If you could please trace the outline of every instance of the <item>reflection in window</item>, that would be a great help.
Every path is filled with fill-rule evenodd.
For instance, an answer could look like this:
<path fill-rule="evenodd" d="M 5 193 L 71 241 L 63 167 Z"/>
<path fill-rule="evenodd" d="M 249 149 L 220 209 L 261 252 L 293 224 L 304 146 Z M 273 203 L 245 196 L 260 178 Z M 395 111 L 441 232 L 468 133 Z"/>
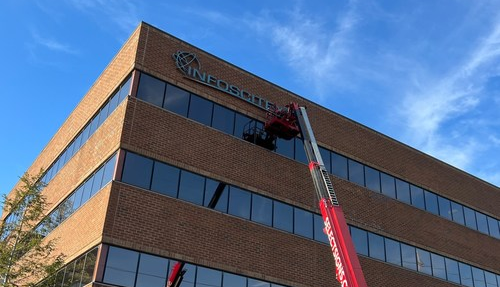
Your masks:
<path fill-rule="evenodd" d="M 279 138 L 276 141 L 276 152 L 281 155 L 285 156 L 292 159 L 294 158 L 294 145 L 295 141 L 293 140 L 287 140 Z"/>
<path fill-rule="evenodd" d="M 356 252 L 363 255 L 368 256 L 368 236 L 366 231 L 353 227 L 351 227 L 351 235 L 355 248 Z"/>
<path fill-rule="evenodd" d="M 139 257 L 139 253 L 134 251 L 127 250 L 110 246 L 108 253 L 108 258 L 106 263 L 106 267 L 104 273 L 104 277 L 103 282 L 128 287 L 134 287 L 135 275 L 137 268 L 138 261 Z"/>
<path fill-rule="evenodd" d="M 488 234 L 489 234 L 488 229 L 488 225 L 486 215 L 483 214 L 479 212 L 476 212 L 476 217 L 478 230 L 483 233 Z"/>
<path fill-rule="evenodd" d="M 437 195 L 428 191 L 424 191 L 424 194 L 426 206 L 426 210 L 432 213 L 437 215 L 439 214 L 438 209 Z"/>
<path fill-rule="evenodd" d="M 146 74 L 142 73 L 140 77 L 140 82 L 138 87 L 137 96 L 138 98 L 153 104 L 157 106 L 162 107 L 164 94 L 165 90 L 165 82 L 150 76 Z"/>
<path fill-rule="evenodd" d="M 433 276 L 446 280 L 446 271 L 444 257 L 443 257 L 439 255 L 431 253 L 432 268 L 432 272 Z"/>
<path fill-rule="evenodd" d="M 458 262 L 454 260 L 447 258 L 445 258 L 446 271 L 447 275 L 447 280 L 456 283 L 460 283 L 460 277 L 458 267 Z"/>
<path fill-rule="evenodd" d="M 295 156 L 294 158 L 295 160 L 305 164 L 308 164 L 308 162 L 304 147 L 303 141 L 299 138 L 295 137 L 297 138 L 294 138 L 295 144 Z"/>
<path fill-rule="evenodd" d="M 425 273 L 431 275 L 432 275 L 430 253 L 427 251 L 422 250 L 418 248 L 416 250 L 417 268 L 419 272 Z"/>
<path fill-rule="evenodd" d="M 190 97 L 189 93 L 173 85 L 167 84 L 166 93 L 165 99 L 163 104 L 163 108 L 178 114 L 185 117 L 187 116 Z"/>
<path fill-rule="evenodd" d="M 274 201 L 273 220 L 273 225 L 274 227 L 285 231 L 292 232 L 293 232 L 293 208 L 289 205 L 276 201 Z"/>
<path fill-rule="evenodd" d="M 314 228 L 314 240 L 329 244 L 328 239 L 326 235 L 323 231 L 324 227 L 324 223 L 322 218 L 323 217 L 317 214 L 313 214 Z"/>
<path fill-rule="evenodd" d="M 250 209 L 251 195 L 249 192 L 233 186 L 231 186 L 229 196 L 229 206 L 228 213 L 245 219 L 250 219 Z"/>
<path fill-rule="evenodd" d="M 349 171 L 348 170 L 349 176 L 349 181 L 353 182 L 359 185 L 364 186 L 364 174 L 363 165 L 358 162 L 349 159 L 348 161 L 348 165 Z"/>
<path fill-rule="evenodd" d="M 294 208 L 294 234 L 296 234 L 311 238 L 313 237 L 313 224 L 312 213 L 301 209 L 299 208 Z"/>
<path fill-rule="evenodd" d="M 241 139 L 242 137 L 243 139 L 243 134 L 245 127 L 245 125 L 251 121 L 252 119 L 246 116 L 239 113 L 235 113 L 235 118 L 234 131 L 233 135 Z"/>
<path fill-rule="evenodd" d="M 213 102 L 209 101 L 206 99 L 198 96 L 192 95 L 189 107 L 188 118 L 192 119 L 200 123 L 210 126 L 211 124 L 213 106 Z"/>
<path fill-rule="evenodd" d="M 205 183 L 205 177 L 189 172 L 183 170 L 181 172 L 181 176 L 179 188 L 179 193 L 178 198 L 199 205 L 203 204 L 204 191 Z"/>
<path fill-rule="evenodd" d="M 156 192 L 174 197 L 177 197 L 179 177 L 180 171 L 179 169 L 169 165 L 156 161 L 155 161 L 154 165 L 154 169 L 151 187 L 151 191 L 152 190 Z"/>
<path fill-rule="evenodd" d="M 332 173 L 331 166 L 330 151 L 322 147 L 319 147 L 319 150 L 324 163 L 325 168 L 326 168 L 329 173 Z"/>
<path fill-rule="evenodd" d="M 201 267 L 197 267 L 196 280 L 196 286 L 221 286 L 222 280 L 222 272 L 217 270 Z"/>
<path fill-rule="evenodd" d="M 491 273 L 492 272 L 485 271 L 484 274 L 485 275 L 486 287 L 498 287 L 495 274 Z M 500 283 L 500 282 L 498 283 L 499 285 Z"/>
<path fill-rule="evenodd" d="M 439 196 L 438 198 L 439 212 L 440 216 L 446 218 L 450 220 L 452 220 L 451 206 L 449 200 Z"/>
<path fill-rule="evenodd" d="M 475 211 L 469 208 L 464 206 L 464 213 L 466 226 L 473 229 L 477 230 L 476 220 Z"/>
<path fill-rule="evenodd" d="M 137 275 L 136 287 L 165 287 L 168 271 L 168 266 L 169 262 L 167 259 L 160 257 L 147 254 L 141 254 L 140 257 L 139 267 Z"/>
<path fill-rule="evenodd" d="M 425 210 L 425 203 L 423 189 L 413 185 L 410 185 L 411 197 L 412 205 L 413 205 L 421 209 Z"/>
<path fill-rule="evenodd" d="M 248 287 L 270 287 L 270 283 L 250 278 L 248 280 Z"/>
<path fill-rule="evenodd" d="M 260 223 L 270 226 L 272 225 L 272 200 L 266 197 L 261 196 L 256 194 L 252 194 L 252 209 L 251 220 Z"/>
<path fill-rule="evenodd" d="M 384 238 L 381 236 L 377 235 L 373 233 L 369 233 L 368 235 L 369 249 L 369 255 L 370 257 L 385 261 L 385 255 Z"/>
<path fill-rule="evenodd" d="M 371 190 L 373 191 L 380 192 L 380 173 L 379 171 L 374 169 L 367 166 L 365 166 L 365 175 L 366 187 Z"/>
<path fill-rule="evenodd" d="M 390 197 L 395 198 L 396 198 L 395 181 L 394 177 L 384 173 L 381 173 L 381 185 L 382 193 Z"/>
<path fill-rule="evenodd" d="M 411 204 L 410 193 L 410 188 L 409 183 L 406 182 L 399 179 L 396 179 L 396 185 L 397 199 L 408 204 Z"/>
<path fill-rule="evenodd" d="M 474 287 L 486 287 L 484 273 L 484 271 L 475 267 L 472 267 L 472 273 L 474 285 Z"/>
<path fill-rule="evenodd" d="M 413 270 L 417 270 L 416 254 L 415 247 L 414 247 L 401 243 L 401 251 L 402 255 L 403 267 L 405 267 Z"/>
<path fill-rule="evenodd" d="M 393 264 L 401 266 L 402 265 L 401 260 L 401 256 L 400 243 L 396 241 L 386 238 L 385 239 L 386 260 L 386 261 Z"/>
<path fill-rule="evenodd" d="M 460 276 L 461 280 L 461 284 L 467 286 L 473 286 L 471 266 L 468 265 L 460 262 L 459 265 Z"/>
<path fill-rule="evenodd" d="M 138 186 L 147 189 L 150 187 L 151 176 L 153 165 L 153 160 L 138 155 L 133 153 L 127 153 L 126 156 L 124 165 L 123 170 L 122 180 L 123 182 Z"/>
<path fill-rule="evenodd" d="M 337 176 L 346 179 L 348 178 L 347 159 L 347 158 L 336 153 L 332 152 L 331 154 L 332 166 L 332 173 Z"/>
<path fill-rule="evenodd" d="M 217 104 L 214 105 L 214 110 L 212 123 L 212 127 L 213 127 L 218 130 L 222 131 L 228 134 L 233 134 L 235 112 L 229 109 L 224 107 Z"/>
<path fill-rule="evenodd" d="M 208 206 L 216 190 L 221 183 L 217 181 L 207 178 L 206 180 L 205 193 L 204 206 Z M 222 212 L 227 213 L 228 205 L 228 187 L 224 185 L 224 188 L 220 197 L 214 209 Z"/>
<path fill-rule="evenodd" d="M 464 217 L 463 206 L 455 202 L 451 202 L 452 220 L 462 225 L 465 225 Z"/>
<path fill-rule="evenodd" d="M 246 287 L 247 285 L 247 278 L 245 277 L 229 273 L 224 272 L 223 275 L 223 283 L 222 287 Z"/>
<path fill-rule="evenodd" d="M 500 239 L 500 236 L 499 223 L 496 219 L 489 217 L 488 218 L 488 224 L 490 235 L 496 238 Z"/>

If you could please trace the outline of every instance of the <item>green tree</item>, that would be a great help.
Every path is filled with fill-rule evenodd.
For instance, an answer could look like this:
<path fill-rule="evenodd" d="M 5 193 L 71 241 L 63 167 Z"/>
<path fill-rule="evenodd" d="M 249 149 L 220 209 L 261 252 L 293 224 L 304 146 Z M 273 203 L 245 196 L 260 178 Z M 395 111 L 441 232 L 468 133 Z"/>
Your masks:
<path fill-rule="evenodd" d="M 4 195 L 3 202 L 3 206 L 4 214 L 9 214 L 2 223 L 0 231 L 0 286 L 8 287 L 23 286 L 34 286 L 30 281 L 48 277 L 62 266 L 64 257 L 63 254 L 54 255 L 56 239 L 44 240 L 46 235 L 52 225 L 50 217 L 46 217 L 47 203 L 45 198 L 41 191 L 45 184 L 40 180 L 43 173 L 42 171 L 37 175 L 33 176 L 26 174 L 20 179 L 21 185 L 9 196 Z"/>

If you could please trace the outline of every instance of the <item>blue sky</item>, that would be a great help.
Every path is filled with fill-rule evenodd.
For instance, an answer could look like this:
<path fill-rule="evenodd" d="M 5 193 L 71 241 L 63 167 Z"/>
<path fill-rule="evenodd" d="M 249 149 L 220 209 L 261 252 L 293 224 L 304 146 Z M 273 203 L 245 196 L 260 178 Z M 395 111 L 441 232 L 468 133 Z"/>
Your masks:
<path fill-rule="evenodd" d="M 3 68 L 0 72 L 2 97 L 0 153 L 0 193 L 8 192 L 45 146 L 141 20 L 172 34 L 240 67 L 354 120 L 500 187 L 500 24 L 500 1 L 469 1 L 457 0 L 435 1 L 320 0 L 304 1 L 210 1 L 56 0 L 32 1 L 2 0 L 0 4 L 1 51 Z"/>

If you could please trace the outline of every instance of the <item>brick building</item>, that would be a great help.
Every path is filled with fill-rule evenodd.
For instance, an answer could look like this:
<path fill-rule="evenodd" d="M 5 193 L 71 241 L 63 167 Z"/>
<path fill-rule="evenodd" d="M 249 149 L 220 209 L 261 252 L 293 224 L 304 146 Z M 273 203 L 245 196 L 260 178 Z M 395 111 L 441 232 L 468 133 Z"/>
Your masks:
<path fill-rule="evenodd" d="M 43 179 L 48 184 L 43 191 L 51 205 L 49 216 L 56 221 L 46 238 L 58 238 L 58 250 L 66 254 L 69 263 L 56 274 L 59 286 L 164 286 L 167 272 L 178 259 L 189 263 L 182 286 L 269 286 L 317 287 L 336 286 L 333 258 L 323 232 L 317 201 L 300 139 L 277 141 L 275 151 L 241 139 L 245 130 L 262 128 L 268 103 L 286 104 L 293 101 L 306 106 L 324 160 L 344 211 L 368 286 L 500 286 L 500 189 L 496 187 L 253 75 L 143 22 L 131 36 L 28 170 L 31 174 L 42 168 L 48 169 Z M 214 210 L 205 207 L 218 187 L 225 189 Z M 4 213 L 3 220 L 13 220 Z"/>

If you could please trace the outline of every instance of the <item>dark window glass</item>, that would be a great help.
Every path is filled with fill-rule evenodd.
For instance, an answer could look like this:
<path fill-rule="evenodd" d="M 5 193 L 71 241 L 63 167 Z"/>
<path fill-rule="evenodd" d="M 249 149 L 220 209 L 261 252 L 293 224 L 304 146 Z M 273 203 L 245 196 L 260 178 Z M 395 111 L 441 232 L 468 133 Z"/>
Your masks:
<path fill-rule="evenodd" d="M 439 214 L 438 210 L 438 206 L 437 195 L 431 192 L 425 190 L 424 193 L 425 200 L 426 206 L 426 210 L 432 213 L 437 215 Z"/>
<path fill-rule="evenodd" d="M 118 105 L 119 95 L 118 90 L 111 98 L 109 102 L 110 103 L 109 107 L 109 111 L 108 114 L 110 114 L 115 110 Z"/>
<path fill-rule="evenodd" d="M 486 284 L 486 287 L 498 287 L 495 274 L 492 273 L 487 271 L 484 271 Z"/>
<path fill-rule="evenodd" d="M 85 261 L 85 266 L 82 272 L 82 277 L 81 286 L 83 286 L 91 282 L 92 280 L 93 275 L 96 262 L 97 254 L 98 250 L 96 247 L 95 249 L 87 253 Z"/>
<path fill-rule="evenodd" d="M 73 209 L 74 210 L 78 209 L 81 205 L 81 201 L 83 192 L 83 186 L 81 186 L 74 192 L 74 196 Z"/>
<path fill-rule="evenodd" d="M 486 215 L 483 214 L 479 212 L 476 212 L 476 217 L 478 230 L 483 233 L 488 234 L 489 234 L 488 229 L 488 225 Z"/>
<path fill-rule="evenodd" d="M 207 178 L 206 181 L 205 193 L 204 206 L 208 206 L 217 188 L 221 183 Z M 228 188 L 229 187 L 225 186 L 221 195 L 215 207 L 215 209 L 222 212 L 227 213 L 228 199 Z"/>
<path fill-rule="evenodd" d="M 247 287 L 247 278 L 242 276 L 237 275 L 228 273 L 223 273 L 223 287 Z"/>
<path fill-rule="evenodd" d="M 447 275 L 447 280 L 456 283 L 460 284 L 460 276 L 458 266 L 458 262 L 454 260 L 447 258 L 445 258 L 446 271 Z"/>
<path fill-rule="evenodd" d="M 357 253 L 368 256 L 368 236 L 366 231 L 353 227 L 351 227 L 351 236 Z"/>
<path fill-rule="evenodd" d="M 493 218 L 489 217 L 486 219 L 488 220 L 488 224 L 490 235 L 496 238 L 500 239 L 500 235 L 499 224 L 497 220 Z"/>
<path fill-rule="evenodd" d="M 332 173 L 337 176 L 346 179 L 348 178 L 347 159 L 347 158 L 343 156 L 333 152 L 331 153 L 332 167 Z"/>
<path fill-rule="evenodd" d="M 363 165 L 358 162 L 349 159 L 348 161 L 349 177 L 349 181 L 353 182 L 359 185 L 364 186 L 364 174 Z"/>
<path fill-rule="evenodd" d="M 323 231 L 324 227 L 324 223 L 322 217 L 322 216 L 315 214 L 313 215 L 314 227 L 314 240 L 329 244 L 328 239 L 326 235 Z"/>
<path fill-rule="evenodd" d="M 104 169 L 102 166 L 95 174 L 93 177 L 94 179 L 92 188 L 91 195 L 92 196 L 100 190 L 102 186 L 102 181 L 104 170 Z"/>
<path fill-rule="evenodd" d="M 70 287 L 72 283 L 72 281 L 74 270 L 75 262 L 72 262 L 65 268 L 66 270 L 64 277 L 64 281 L 62 285 L 62 287 Z"/>
<path fill-rule="evenodd" d="M 374 169 L 367 166 L 366 165 L 364 170 L 365 172 L 366 187 L 371 190 L 373 191 L 380 192 L 380 173 L 379 171 Z"/>
<path fill-rule="evenodd" d="M 243 138 L 243 133 L 245 129 L 245 125 L 247 125 L 251 120 L 250 118 L 246 116 L 239 113 L 235 113 L 235 122 L 234 131 L 233 135 L 239 138 Z"/>
<path fill-rule="evenodd" d="M 156 161 L 154 164 L 154 169 L 151 187 L 151 190 L 167 195 L 174 197 L 177 197 L 178 186 L 179 180 L 179 176 L 180 170 L 172 166 Z"/>
<path fill-rule="evenodd" d="M 197 267 L 196 286 L 221 286 L 222 282 L 222 272 L 217 270 L 201 267 Z"/>
<path fill-rule="evenodd" d="M 81 205 L 82 205 L 87 202 L 90 198 L 92 194 L 91 193 L 92 189 L 93 177 L 90 177 L 85 183 L 83 188 L 83 192 L 82 196 Z"/>
<path fill-rule="evenodd" d="M 465 225 L 464 217 L 463 206 L 455 202 L 451 202 L 451 207 L 452 217 L 453 221 L 454 221 L 463 225 Z"/>
<path fill-rule="evenodd" d="M 130 184 L 147 189 L 149 189 L 152 175 L 153 160 L 138 155 L 130 152 L 127 152 L 123 169 L 122 181 L 126 183 Z"/>
<path fill-rule="evenodd" d="M 402 263 L 404 268 L 405 267 L 413 270 L 417 270 L 416 253 L 415 248 L 411 246 L 401 243 Z"/>
<path fill-rule="evenodd" d="M 129 287 L 133 287 L 138 263 L 139 253 L 134 251 L 127 250 L 110 246 L 109 249 L 103 281 L 106 283 Z"/>
<path fill-rule="evenodd" d="M 293 232 L 293 208 L 289 205 L 276 201 L 274 201 L 273 218 L 273 226 L 278 229 L 284 230 L 289 232 Z"/>
<path fill-rule="evenodd" d="M 331 165 L 330 152 L 330 151 L 322 147 L 319 147 L 319 150 L 324 163 L 325 168 L 326 168 L 329 173 L 332 173 Z"/>
<path fill-rule="evenodd" d="M 107 119 L 109 112 L 109 101 L 102 109 L 99 115 L 99 126 Z"/>
<path fill-rule="evenodd" d="M 441 256 L 436 254 L 431 253 L 432 268 L 432 272 L 433 276 L 446 280 L 446 271 L 444 257 Z"/>
<path fill-rule="evenodd" d="M 105 165 L 104 168 L 104 172 L 102 182 L 102 187 L 112 180 L 114 172 L 115 167 L 116 155 L 116 154 L 112 157 L 111 157 Z"/>
<path fill-rule="evenodd" d="M 224 107 L 217 104 L 214 105 L 214 110 L 212 123 L 212 127 L 228 134 L 232 135 L 233 133 L 235 112 L 229 109 Z"/>
<path fill-rule="evenodd" d="M 294 140 L 287 140 L 279 138 L 276 141 L 276 151 L 277 153 L 292 159 L 294 158 Z"/>
<path fill-rule="evenodd" d="M 181 286 L 182 287 L 195 287 L 194 282 L 195 284 L 196 266 L 190 264 L 186 264 L 184 268 L 185 272 Z M 173 266 L 175 266 L 174 265 L 173 261 L 170 265 Z"/>
<path fill-rule="evenodd" d="M 85 260 L 85 256 L 82 256 L 76 260 L 74 264 L 75 264 L 74 267 L 75 265 L 73 276 L 69 286 L 81 286 L 80 283 L 82 279 L 82 273 L 84 268 Z"/>
<path fill-rule="evenodd" d="M 167 84 L 165 100 L 164 101 L 163 108 L 164 108 L 185 117 L 187 116 L 190 97 L 190 95 L 188 92 L 169 84 Z"/>
<path fill-rule="evenodd" d="M 472 272 L 474 284 L 474 287 L 486 287 L 484 273 L 484 271 L 475 267 L 472 267 Z"/>
<path fill-rule="evenodd" d="M 384 173 L 381 173 L 381 185 L 382 193 L 387 196 L 394 198 L 396 198 L 395 181 L 394 177 Z"/>
<path fill-rule="evenodd" d="M 439 212 L 440 216 L 446 218 L 450 220 L 452 220 L 451 208 L 450 201 L 447 199 L 440 196 L 438 196 Z"/>
<path fill-rule="evenodd" d="M 164 287 L 166 284 L 166 279 L 168 272 L 168 266 L 169 262 L 168 259 L 162 258 L 160 257 L 142 253 L 140 257 L 139 267 L 137 277 L 136 287 Z"/>
<path fill-rule="evenodd" d="M 384 238 L 381 236 L 372 233 L 368 233 L 369 253 L 370 257 L 385 261 L 385 259 Z"/>
<path fill-rule="evenodd" d="M 120 103 L 128 96 L 130 92 L 131 80 L 132 77 L 129 77 L 127 81 L 123 84 L 122 85 L 119 92 L 120 94 L 119 103 Z"/>
<path fill-rule="evenodd" d="M 313 238 L 313 224 L 312 213 L 298 208 L 294 208 L 294 233 L 300 235 L 304 236 L 308 238 Z"/>
<path fill-rule="evenodd" d="M 477 230 L 476 220 L 475 211 L 469 208 L 464 206 L 464 208 L 465 222 L 467 227 Z"/>
<path fill-rule="evenodd" d="M 75 146 L 74 148 L 73 155 L 77 153 L 77 152 L 80 148 L 82 143 L 82 133 L 81 131 L 78 135 L 78 136 L 75 140 Z"/>
<path fill-rule="evenodd" d="M 252 194 L 252 207 L 251 220 L 257 222 L 270 226 L 272 226 L 272 200 L 268 198 L 256 194 Z"/>
<path fill-rule="evenodd" d="M 212 115 L 213 107 L 213 103 L 203 98 L 198 96 L 192 95 L 189 108 L 188 117 L 200 123 L 210 126 L 211 124 Z"/>
<path fill-rule="evenodd" d="M 309 163 L 305 152 L 304 145 L 302 139 L 299 138 L 295 138 L 295 160 L 305 164 L 307 164 Z"/>
<path fill-rule="evenodd" d="M 459 265 L 461 284 L 463 285 L 472 287 L 473 285 L 472 275 L 471 266 L 467 265 L 468 264 L 460 263 L 459 261 Z"/>
<path fill-rule="evenodd" d="M 410 193 L 410 187 L 409 183 L 399 179 L 396 179 L 396 185 L 397 199 L 408 204 L 411 204 Z"/>
<path fill-rule="evenodd" d="M 425 273 L 431 275 L 432 275 L 431 262 L 430 253 L 427 251 L 422 250 L 418 248 L 416 250 L 417 268 L 419 272 Z"/>
<path fill-rule="evenodd" d="M 97 129 L 99 127 L 98 122 L 98 115 L 93 118 L 91 124 L 90 122 L 89 138 L 90 138 Z"/>
<path fill-rule="evenodd" d="M 242 218 L 249 219 L 250 217 L 250 209 L 251 195 L 249 192 L 233 186 L 231 185 L 229 195 L 229 202 L 228 213 Z"/>
<path fill-rule="evenodd" d="M 396 241 L 386 238 L 385 237 L 385 242 L 386 260 L 387 262 L 400 266 L 402 266 L 401 257 L 400 243 Z"/>
<path fill-rule="evenodd" d="M 165 82 L 155 78 L 141 72 L 139 87 L 137 93 L 137 98 L 144 100 L 157 106 L 162 107 L 165 90 Z"/>
<path fill-rule="evenodd" d="M 270 287 L 270 283 L 254 279 L 250 278 L 248 278 L 248 287 Z"/>
<path fill-rule="evenodd" d="M 82 134 L 81 146 L 83 146 L 86 142 L 88 140 L 90 129 L 90 124 L 87 124 L 87 125 L 83 131 Z"/>
<path fill-rule="evenodd" d="M 199 175 L 189 172 L 182 170 L 181 172 L 181 176 L 179 188 L 179 193 L 178 198 L 198 205 L 202 205 L 203 203 L 204 194 L 205 178 Z"/>

